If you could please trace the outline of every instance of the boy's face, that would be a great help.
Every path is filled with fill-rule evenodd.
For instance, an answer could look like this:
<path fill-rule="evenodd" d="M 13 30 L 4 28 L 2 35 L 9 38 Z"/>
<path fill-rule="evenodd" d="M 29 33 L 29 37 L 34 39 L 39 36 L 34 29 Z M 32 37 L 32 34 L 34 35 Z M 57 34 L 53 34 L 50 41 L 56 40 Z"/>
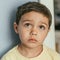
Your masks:
<path fill-rule="evenodd" d="M 25 14 L 21 17 L 21 19 L 18 26 L 16 23 L 14 24 L 15 28 L 15 32 L 19 34 L 19 37 L 21 41 L 21 44 L 27 47 L 34 48 L 32 47 L 36 47 L 43 44 L 44 39 L 45 39 L 49 30 L 48 27 L 49 29 L 48 18 L 47 17 L 42 14 L 41 14 L 37 12 L 32 11 L 30 12 L 29 12 Z"/>

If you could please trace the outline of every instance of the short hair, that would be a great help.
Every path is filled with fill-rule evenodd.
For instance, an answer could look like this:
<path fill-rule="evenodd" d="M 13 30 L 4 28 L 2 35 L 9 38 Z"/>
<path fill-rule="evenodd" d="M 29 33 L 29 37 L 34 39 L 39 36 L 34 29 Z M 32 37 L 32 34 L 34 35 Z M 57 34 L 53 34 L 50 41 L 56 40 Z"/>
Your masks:
<path fill-rule="evenodd" d="M 38 2 L 28 2 L 18 7 L 16 14 L 16 24 L 18 25 L 20 20 L 23 14 L 24 15 L 26 13 L 33 11 L 41 13 L 48 18 L 49 22 L 48 20 L 49 24 L 49 28 L 50 28 L 52 21 L 52 16 L 50 10 L 44 5 Z"/>

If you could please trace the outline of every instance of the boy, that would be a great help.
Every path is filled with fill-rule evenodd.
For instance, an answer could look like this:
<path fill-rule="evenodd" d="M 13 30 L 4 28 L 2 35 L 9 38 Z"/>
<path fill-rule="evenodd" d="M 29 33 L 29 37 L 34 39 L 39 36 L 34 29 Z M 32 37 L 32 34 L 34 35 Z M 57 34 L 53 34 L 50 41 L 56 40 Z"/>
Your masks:
<path fill-rule="evenodd" d="M 15 31 L 19 36 L 21 42 L 22 43 L 18 45 L 11 50 L 6 54 L 5 54 L 1 60 L 59 60 L 60 58 L 59 54 L 49 48 L 44 45 L 43 46 L 43 41 L 44 41 L 50 29 L 50 28 L 52 21 L 52 17 L 50 12 L 49 9 L 42 4 L 37 2 L 29 2 L 27 3 L 26 3 L 19 7 L 18 8 L 16 16 L 16 21 L 14 23 L 14 29 Z"/>

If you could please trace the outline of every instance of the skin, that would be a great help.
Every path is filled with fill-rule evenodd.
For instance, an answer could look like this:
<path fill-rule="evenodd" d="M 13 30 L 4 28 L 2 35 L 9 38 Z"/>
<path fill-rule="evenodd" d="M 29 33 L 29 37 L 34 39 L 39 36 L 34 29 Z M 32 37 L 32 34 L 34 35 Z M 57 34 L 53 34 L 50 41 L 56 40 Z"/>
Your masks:
<path fill-rule="evenodd" d="M 42 53 L 43 49 L 43 41 L 44 41 L 46 37 L 48 32 L 49 32 L 49 27 L 48 18 L 42 14 L 34 11 L 30 11 L 32 12 L 29 12 L 23 15 L 22 16 L 18 25 L 14 22 L 14 28 L 16 33 L 19 34 L 19 37 L 21 41 L 21 43 L 18 47 L 18 50 L 23 56 L 31 58 L 31 57 L 35 57 Z"/>

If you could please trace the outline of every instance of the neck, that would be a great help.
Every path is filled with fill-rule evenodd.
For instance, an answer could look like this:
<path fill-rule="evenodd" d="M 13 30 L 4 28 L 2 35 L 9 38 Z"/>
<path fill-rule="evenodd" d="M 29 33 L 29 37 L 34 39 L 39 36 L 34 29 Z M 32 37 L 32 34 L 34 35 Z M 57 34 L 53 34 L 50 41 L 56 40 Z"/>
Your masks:
<path fill-rule="evenodd" d="M 21 54 L 26 57 L 33 58 L 31 57 L 35 57 L 39 55 L 40 55 L 43 50 L 43 45 L 32 48 L 29 48 L 21 44 L 21 45 L 18 46 L 18 49 Z"/>

